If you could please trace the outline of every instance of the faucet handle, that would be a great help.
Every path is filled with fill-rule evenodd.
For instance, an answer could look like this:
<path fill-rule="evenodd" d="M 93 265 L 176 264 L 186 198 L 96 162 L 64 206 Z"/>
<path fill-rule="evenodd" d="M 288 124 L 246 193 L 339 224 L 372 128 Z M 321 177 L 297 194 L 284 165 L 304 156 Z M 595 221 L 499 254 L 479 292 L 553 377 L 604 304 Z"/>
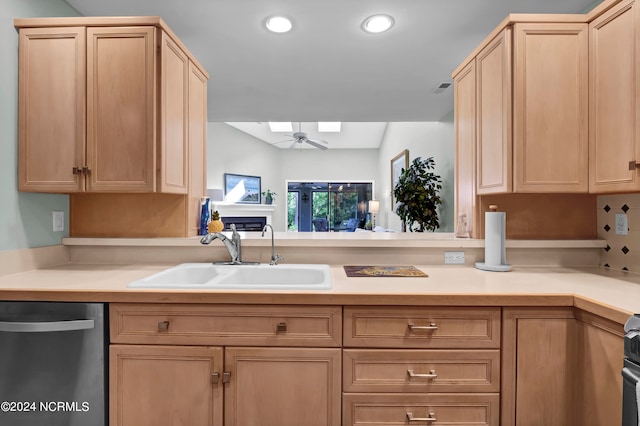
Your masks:
<path fill-rule="evenodd" d="M 284 258 L 284 257 L 279 254 L 273 255 L 270 263 L 270 265 L 277 265 L 277 262 L 285 259 Z"/>

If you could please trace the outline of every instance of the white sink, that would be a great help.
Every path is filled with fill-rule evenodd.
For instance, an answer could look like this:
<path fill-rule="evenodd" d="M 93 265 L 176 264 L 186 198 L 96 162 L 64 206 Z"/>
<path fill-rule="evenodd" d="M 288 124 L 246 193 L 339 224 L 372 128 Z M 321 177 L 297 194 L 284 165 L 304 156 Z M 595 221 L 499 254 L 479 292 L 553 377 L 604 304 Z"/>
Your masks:
<path fill-rule="evenodd" d="M 128 284 L 130 288 L 215 289 L 254 289 L 277 290 L 281 289 L 290 290 L 325 290 L 332 288 L 332 279 L 329 265 L 319 264 L 297 264 L 271 265 L 264 264 L 250 265 L 224 265 L 208 263 L 185 263 Z"/>

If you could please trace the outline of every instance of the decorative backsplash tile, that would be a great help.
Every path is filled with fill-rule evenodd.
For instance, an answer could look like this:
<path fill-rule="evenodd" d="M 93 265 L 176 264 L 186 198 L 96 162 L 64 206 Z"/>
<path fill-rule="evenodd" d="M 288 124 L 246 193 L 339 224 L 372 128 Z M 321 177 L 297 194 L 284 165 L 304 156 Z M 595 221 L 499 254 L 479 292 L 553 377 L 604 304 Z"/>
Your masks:
<path fill-rule="evenodd" d="M 640 194 L 617 194 L 613 195 L 598 196 L 597 205 L 598 238 L 607 240 L 607 247 L 602 250 L 601 265 L 612 269 L 630 271 L 640 273 Z M 616 214 L 626 214 L 627 225 L 626 230 L 627 235 L 624 235 L 625 227 L 618 224 Z"/>

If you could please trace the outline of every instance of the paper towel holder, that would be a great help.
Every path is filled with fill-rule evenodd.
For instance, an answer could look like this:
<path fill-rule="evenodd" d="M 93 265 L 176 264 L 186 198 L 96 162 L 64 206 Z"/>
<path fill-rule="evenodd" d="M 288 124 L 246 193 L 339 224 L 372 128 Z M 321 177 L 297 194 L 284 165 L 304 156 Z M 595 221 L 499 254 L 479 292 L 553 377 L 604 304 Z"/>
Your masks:
<path fill-rule="evenodd" d="M 475 268 L 482 270 L 496 272 L 506 272 L 511 271 L 512 266 L 506 263 L 506 213 L 502 212 L 497 212 L 497 205 L 489 205 L 489 212 L 485 213 L 485 262 L 475 262 Z"/>

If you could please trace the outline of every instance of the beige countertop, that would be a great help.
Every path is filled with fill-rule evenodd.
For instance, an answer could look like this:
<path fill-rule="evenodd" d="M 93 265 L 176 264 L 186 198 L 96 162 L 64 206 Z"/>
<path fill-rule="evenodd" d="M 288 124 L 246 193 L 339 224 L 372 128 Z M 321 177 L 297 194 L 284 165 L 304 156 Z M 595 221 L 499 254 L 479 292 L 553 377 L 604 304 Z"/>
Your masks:
<path fill-rule="evenodd" d="M 127 289 L 128 283 L 173 266 L 169 264 L 103 265 L 74 263 L 0 276 L 0 300 L 46 300 L 120 302 L 181 303 L 301 304 L 422 305 L 497 306 L 575 306 L 622 323 L 630 314 L 640 311 L 640 275 L 592 267 L 569 268 L 565 267 L 516 267 L 510 272 L 486 272 L 467 266 L 439 265 L 415 265 L 429 277 L 404 277 L 400 278 L 376 277 L 357 278 L 347 277 L 342 266 L 332 266 L 333 289 L 323 291 L 307 291 L 205 290 Z"/>

